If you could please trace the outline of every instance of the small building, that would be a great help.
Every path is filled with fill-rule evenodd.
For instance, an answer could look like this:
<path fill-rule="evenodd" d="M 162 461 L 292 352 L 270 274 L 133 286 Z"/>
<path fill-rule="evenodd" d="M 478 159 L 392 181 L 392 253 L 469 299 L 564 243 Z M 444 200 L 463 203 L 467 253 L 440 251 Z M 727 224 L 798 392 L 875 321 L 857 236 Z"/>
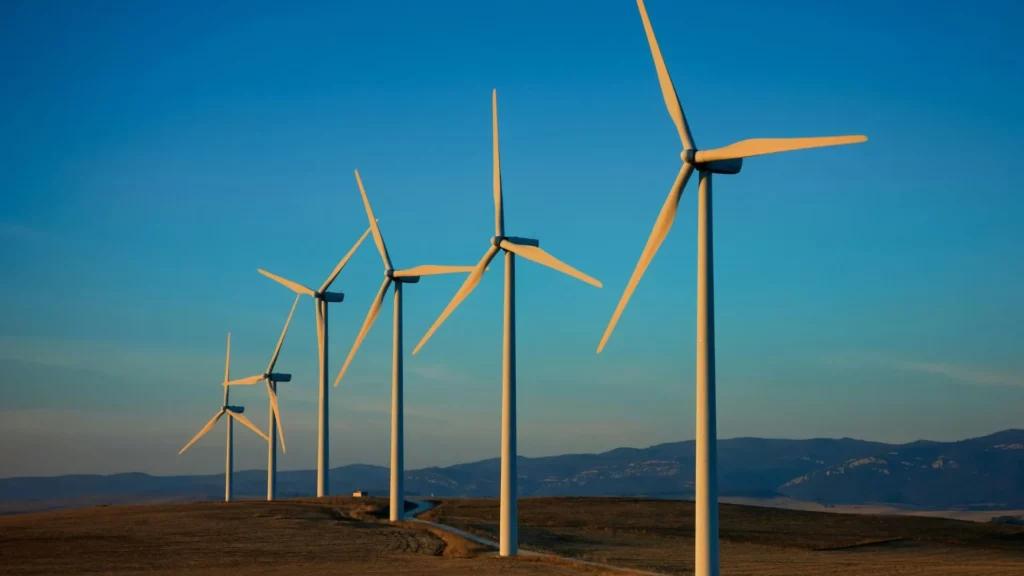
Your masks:
<path fill-rule="evenodd" d="M 352 493 L 353 498 L 366 498 L 370 497 L 370 496 L 369 492 L 362 490 L 357 490 Z"/>

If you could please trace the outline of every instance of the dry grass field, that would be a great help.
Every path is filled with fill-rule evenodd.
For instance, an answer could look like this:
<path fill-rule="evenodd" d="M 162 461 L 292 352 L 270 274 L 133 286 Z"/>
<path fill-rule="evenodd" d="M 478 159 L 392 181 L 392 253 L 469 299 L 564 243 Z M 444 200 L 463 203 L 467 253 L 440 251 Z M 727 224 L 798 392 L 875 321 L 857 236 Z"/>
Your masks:
<path fill-rule="evenodd" d="M 98 507 L 0 517 L 0 574 L 108 573 L 221 574 L 407 574 L 425 575 L 548 574 L 552 575 L 595 574 L 602 571 L 549 561 L 496 559 L 491 550 L 414 522 L 391 527 L 386 521 L 386 500 L 333 498 L 322 501 L 306 500 Z M 1024 574 L 1024 528 L 919 517 L 846 515 L 725 505 L 721 506 L 722 574 L 795 575 L 980 574 L 996 576 Z M 693 548 L 692 503 L 612 498 L 532 498 L 520 500 L 521 542 L 524 548 L 587 560 L 673 574 L 691 572 Z M 481 536 L 497 540 L 498 503 L 494 500 L 445 500 L 422 518 L 452 525 Z"/>
<path fill-rule="evenodd" d="M 242 502 L 100 507 L 0 517 L 0 574 L 67 574 L 90 573 L 117 574 L 297 574 L 308 576 L 323 574 L 394 574 L 451 576 L 493 574 L 577 575 L 585 572 L 569 566 L 495 558 L 487 551 L 463 539 L 428 530 L 422 525 L 410 523 L 397 528 L 386 523 L 386 500 L 333 498 L 323 501 Z"/>
<path fill-rule="evenodd" d="M 889 575 L 1024 575 L 1024 528 L 923 517 L 832 514 L 723 504 L 720 509 L 721 573 L 732 575 Z M 693 502 L 605 498 L 527 498 L 519 501 L 520 539 L 522 547 L 598 562 L 672 574 L 690 574 L 693 566 Z M 422 516 L 484 537 L 497 538 L 498 505 L 494 500 L 447 500 Z"/>

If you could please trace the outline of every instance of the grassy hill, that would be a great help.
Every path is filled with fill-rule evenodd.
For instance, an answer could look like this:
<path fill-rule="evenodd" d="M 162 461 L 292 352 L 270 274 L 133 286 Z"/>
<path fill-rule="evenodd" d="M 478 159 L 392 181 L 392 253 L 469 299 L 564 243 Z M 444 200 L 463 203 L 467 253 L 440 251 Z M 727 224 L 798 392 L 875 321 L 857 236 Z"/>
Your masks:
<path fill-rule="evenodd" d="M 416 523 L 387 524 L 385 499 L 328 498 L 324 500 L 107 506 L 0 517 L 0 574 L 108 573 L 219 574 L 423 574 L 427 575 L 536 574 L 594 574 L 594 570 L 561 563 L 494 558 L 490 550 Z M 926 518 L 842 515 L 730 505 L 721 506 L 722 566 L 724 574 L 810 575 L 927 574 L 1015 576 L 1024 573 L 1024 527 Z M 528 498 L 520 501 L 521 545 L 525 548 L 581 559 L 672 574 L 690 573 L 693 559 L 693 508 L 689 502 L 616 498 Z M 424 516 L 496 540 L 499 503 L 490 499 L 447 499 Z"/>

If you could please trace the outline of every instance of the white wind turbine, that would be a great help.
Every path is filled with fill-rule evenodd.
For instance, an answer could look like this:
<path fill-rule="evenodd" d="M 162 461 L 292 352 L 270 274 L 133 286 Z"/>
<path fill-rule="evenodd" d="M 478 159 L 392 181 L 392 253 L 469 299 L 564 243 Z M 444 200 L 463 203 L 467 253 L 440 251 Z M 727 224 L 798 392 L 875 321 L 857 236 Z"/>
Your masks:
<path fill-rule="evenodd" d="M 781 152 L 864 142 L 868 139 L 863 135 L 827 137 L 796 138 L 748 139 L 717 149 L 697 150 L 650 23 L 643 0 L 637 0 L 665 103 L 678 131 L 683 147 L 681 155 L 683 164 L 668 195 L 637 265 L 613 314 L 597 350 L 601 352 L 638 283 L 672 226 L 684 187 L 695 168 L 700 174 L 698 212 L 698 237 L 696 415 L 696 472 L 695 571 L 698 576 L 714 576 L 718 574 L 718 532 L 714 330 L 712 235 L 712 174 L 735 174 L 739 172 L 744 158 Z"/>
<path fill-rule="evenodd" d="M 291 374 L 281 373 L 275 373 L 274 369 L 296 306 L 302 295 L 296 296 L 270 361 L 264 373 L 227 382 L 226 386 L 239 385 L 251 385 L 262 381 L 266 383 L 269 400 L 268 453 L 267 501 L 273 501 L 276 495 L 276 443 L 279 435 L 282 451 L 286 452 L 284 436 L 281 421 L 277 393 L 277 384 L 281 382 L 291 382 Z"/>
<path fill-rule="evenodd" d="M 339 385 L 362 342 L 379 315 L 387 290 L 393 284 L 394 315 L 392 377 L 391 449 L 390 456 L 390 520 L 394 522 L 404 519 L 404 460 L 403 353 L 402 284 L 418 283 L 422 276 L 467 272 L 475 270 L 473 266 L 455 266 L 423 265 L 403 270 L 394 269 L 357 169 L 355 175 L 376 245 L 383 261 L 385 277 L 343 366 L 339 372 L 334 385 Z"/>
<path fill-rule="evenodd" d="M 504 224 L 498 134 L 496 89 L 492 94 L 493 158 L 493 186 L 495 210 L 495 236 L 490 239 L 491 246 L 450 302 L 413 351 L 415 355 L 455 308 L 475 289 L 490 262 L 501 249 L 505 251 L 504 316 L 501 473 L 500 534 L 499 554 L 503 556 L 512 556 L 518 553 L 516 491 L 516 393 L 515 350 L 515 279 L 514 256 L 518 255 L 561 272 L 597 287 L 602 287 L 600 282 L 562 262 L 540 248 L 538 240 L 505 235 Z"/>
<path fill-rule="evenodd" d="M 319 355 L 319 403 L 317 481 L 317 497 L 327 496 L 329 482 L 329 416 L 327 375 L 328 369 L 328 303 L 342 302 L 345 294 L 338 292 L 327 292 L 330 286 L 369 233 L 368 228 L 342 259 L 319 289 L 315 291 L 302 285 L 258 268 L 259 273 L 272 279 L 300 295 L 304 294 L 313 297 L 315 305 L 317 336 Z"/>
<path fill-rule="evenodd" d="M 179 451 L 179 455 L 183 453 L 214 427 L 220 418 L 226 414 L 229 416 L 226 428 L 226 453 L 225 476 L 225 501 L 230 502 L 232 497 L 233 449 L 233 421 L 237 420 L 263 438 L 268 441 L 268 436 L 261 431 L 243 415 L 244 407 L 228 405 L 230 388 L 226 385 L 230 377 L 230 333 L 228 333 L 225 371 L 222 385 L 224 389 L 223 404 L 215 416 Z"/>

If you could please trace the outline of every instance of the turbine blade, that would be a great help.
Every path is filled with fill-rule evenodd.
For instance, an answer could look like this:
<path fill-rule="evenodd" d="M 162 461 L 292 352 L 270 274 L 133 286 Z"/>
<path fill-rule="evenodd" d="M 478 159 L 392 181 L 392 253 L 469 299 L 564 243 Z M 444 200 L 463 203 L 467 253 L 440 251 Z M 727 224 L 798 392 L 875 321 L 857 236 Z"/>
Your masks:
<path fill-rule="evenodd" d="M 183 453 L 203 436 L 213 429 L 213 428 L 226 411 L 222 408 L 200 431 L 197 435 L 190 440 L 179 452 L 179 455 Z"/>
<path fill-rule="evenodd" d="M 262 269 L 258 269 L 259 273 L 287 287 L 298 294 L 305 294 L 310 296 L 314 296 L 314 292 L 310 289 L 302 285 L 286 279 L 269 272 Z"/>
<path fill-rule="evenodd" d="M 493 186 L 495 210 L 495 235 L 500 237 L 504 235 L 503 205 L 499 147 L 498 118 L 496 89 L 492 91 L 492 115 L 493 149 Z"/>
<path fill-rule="evenodd" d="M 358 170 L 355 170 L 355 176 L 359 188 L 370 225 L 374 236 L 374 240 L 382 259 L 385 269 L 389 270 L 393 268 L 385 245 L 366 193 Z"/>
<path fill-rule="evenodd" d="M 268 374 L 272 373 L 275 366 L 293 315 L 295 309 L 301 295 L 297 295 L 294 301 L 286 321 L 267 369 L 266 372 Z"/>
<path fill-rule="evenodd" d="M 691 149 L 695 148 L 692 136 L 672 81 L 663 58 L 647 13 L 643 0 L 637 0 L 638 6 L 656 68 L 662 93 L 667 109 L 677 128 L 684 149 Z"/>
<path fill-rule="evenodd" d="M 648 266 L 672 227 L 678 208 L 679 202 L 686 184 L 694 169 L 693 165 L 684 163 L 671 189 L 654 226 L 636 267 L 621 297 L 597 349 L 598 354 L 602 351 L 631 296 Z"/>
<path fill-rule="evenodd" d="M 224 382 L 227 382 L 230 378 L 230 358 L 231 338 L 230 331 L 227 337 L 227 343 L 226 360 L 225 369 Z"/>
<path fill-rule="evenodd" d="M 319 290 L 320 293 L 327 291 L 330 286 L 365 239 L 371 230 L 368 228 L 355 243 L 347 254 L 343 257 Z"/>
<path fill-rule="evenodd" d="M 393 276 L 397 278 L 404 277 L 413 277 L 457 273 L 465 273 L 472 272 L 476 266 L 455 266 L 433 265 L 422 265 L 404 270 L 394 271 Z"/>
<path fill-rule="evenodd" d="M 446 308 L 419 342 L 413 351 L 414 356 L 417 353 L 444 321 L 454 310 L 475 288 L 479 283 L 485 270 L 490 262 L 498 252 L 499 248 L 492 245 L 487 251 L 483 257 L 476 266 L 473 271 L 466 279 Z"/>
<path fill-rule="evenodd" d="M 392 281 L 391 278 L 386 277 L 371 305 L 370 309 L 345 361 L 334 382 L 334 386 L 337 387 L 342 379 L 362 342 L 370 330 L 380 312 L 385 295 Z"/>
<path fill-rule="evenodd" d="M 267 380 L 267 388 L 270 401 L 270 407 L 273 412 L 280 442 L 283 452 L 286 453 L 286 449 L 278 401 L 277 394 L 269 380 Z"/>
<path fill-rule="evenodd" d="M 248 377 L 225 382 L 224 386 L 243 385 L 250 385 L 255 384 L 265 379 L 265 375 L 261 374 Z"/>
<path fill-rule="evenodd" d="M 516 244 L 508 240 L 504 240 L 499 243 L 502 248 L 527 259 L 561 272 L 584 282 L 600 288 L 603 283 L 559 260 L 539 247 Z"/>
<path fill-rule="evenodd" d="M 848 135 L 846 136 L 795 138 L 747 139 L 721 148 L 697 151 L 694 159 L 697 164 L 722 160 L 737 159 L 782 152 L 859 143 L 867 141 L 867 137 L 863 135 Z"/>
<path fill-rule="evenodd" d="M 242 414 L 230 410 L 226 410 L 230 418 L 234 418 L 260 436 L 265 440 L 269 442 L 269 437 L 258 428 Z"/>
<path fill-rule="evenodd" d="M 318 371 L 323 365 L 324 344 L 323 325 L 323 319 L 321 305 L 321 301 L 317 300 L 315 303 L 315 307 L 317 334 L 318 356 Z"/>

